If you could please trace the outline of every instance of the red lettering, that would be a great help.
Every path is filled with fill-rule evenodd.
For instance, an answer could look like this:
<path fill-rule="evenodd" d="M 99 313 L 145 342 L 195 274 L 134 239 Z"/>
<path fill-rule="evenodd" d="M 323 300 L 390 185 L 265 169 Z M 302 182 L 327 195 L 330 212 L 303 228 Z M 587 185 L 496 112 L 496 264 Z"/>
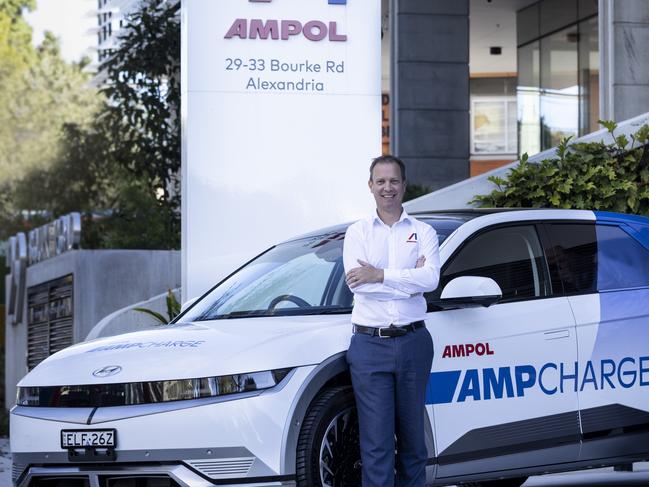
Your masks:
<path fill-rule="evenodd" d="M 327 27 L 323 22 L 317 21 L 310 21 L 305 24 L 303 30 L 304 36 L 308 39 L 312 41 L 318 41 L 322 40 L 326 37 L 328 32 Z M 313 33 L 315 29 L 316 33 Z"/>
<path fill-rule="evenodd" d="M 338 27 L 337 22 L 332 21 L 327 23 L 317 20 L 313 20 L 308 22 L 303 26 L 301 22 L 296 20 L 277 20 L 247 19 L 239 18 L 234 21 L 225 35 L 226 40 L 235 37 L 242 39 L 260 39 L 265 40 L 269 39 L 278 40 L 278 39 L 287 40 L 292 36 L 303 34 L 308 40 L 316 42 L 327 38 L 331 41 L 338 42 L 347 41 L 347 35 L 338 33 Z"/>
<path fill-rule="evenodd" d="M 250 23 L 249 38 L 251 39 L 255 39 L 259 37 L 261 39 L 268 39 L 269 36 L 275 40 L 279 39 L 279 35 L 278 20 L 269 20 L 265 23 L 260 19 L 251 19 Z"/>
<path fill-rule="evenodd" d="M 236 36 L 242 39 L 247 39 L 247 19 L 236 19 L 224 37 L 228 39 Z"/>
<path fill-rule="evenodd" d="M 479 356 L 490 355 L 494 355 L 494 352 L 491 348 L 489 342 L 472 344 L 446 345 L 441 358 L 458 357 L 467 357 L 474 353 Z"/>
<path fill-rule="evenodd" d="M 338 34 L 337 31 L 337 23 L 335 22 L 330 22 L 329 25 L 329 40 L 332 41 L 346 41 L 348 37 L 344 34 Z"/>
<path fill-rule="evenodd" d="M 281 23 L 281 36 L 282 40 L 288 40 L 289 36 L 293 36 L 298 35 L 302 32 L 302 25 L 299 21 L 293 20 L 282 20 Z"/>
<path fill-rule="evenodd" d="M 461 357 L 465 356 L 465 352 L 464 345 L 453 345 L 452 348 L 453 357 Z"/>

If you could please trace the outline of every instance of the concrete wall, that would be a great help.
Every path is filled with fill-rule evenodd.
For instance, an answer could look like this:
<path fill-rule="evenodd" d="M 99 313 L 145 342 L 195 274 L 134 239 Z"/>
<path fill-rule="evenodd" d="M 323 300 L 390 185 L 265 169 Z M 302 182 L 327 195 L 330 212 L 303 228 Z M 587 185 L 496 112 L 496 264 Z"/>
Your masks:
<path fill-rule="evenodd" d="M 392 0 L 392 19 L 393 43 L 392 50 L 392 147 L 394 153 L 405 160 L 409 180 L 437 189 L 469 177 L 469 0 Z"/>
<path fill-rule="evenodd" d="M 649 0 L 599 0 L 601 71 L 600 94 L 601 118 L 619 120 L 624 120 L 649 111 Z"/>
<path fill-rule="evenodd" d="M 26 279 L 26 288 L 71 274 L 73 275 L 73 331 L 74 343 L 83 341 L 90 331 L 101 319 L 117 310 L 178 287 L 181 279 L 179 251 L 118 250 L 78 250 L 69 252 L 36 264 L 27 268 Z M 27 352 L 27 311 L 23 322 L 13 326 L 6 326 L 6 381 L 5 388 L 8 408 L 12 406 L 15 400 L 15 385 L 27 372 L 26 356 Z"/>
<path fill-rule="evenodd" d="M 105 317 L 94 326 L 85 339 L 86 341 L 100 338 L 149 329 L 154 329 L 160 326 L 164 326 L 157 319 L 150 315 L 137 310 L 134 308 L 142 308 L 151 310 L 161 314 L 166 318 L 167 316 L 167 310 L 166 299 L 169 292 L 165 292 L 144 301 L 138 302 L 116 311 Z M 172 290 L 177 300 L 180 300 L 180 288 Z"/>

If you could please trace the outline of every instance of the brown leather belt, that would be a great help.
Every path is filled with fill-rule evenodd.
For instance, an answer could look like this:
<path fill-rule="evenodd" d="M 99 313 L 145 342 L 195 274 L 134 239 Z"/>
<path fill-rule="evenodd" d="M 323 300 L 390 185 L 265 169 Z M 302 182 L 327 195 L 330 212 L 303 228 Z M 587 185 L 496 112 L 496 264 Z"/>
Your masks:
<path fill-rule="evenodd" d="M 414 331 L 425 326 L 425 322 L 422 320 L 421 320 L 404 325 L 391 325 L 388 327 L 372 327 L 354 324 L 353 327 L 355 333 L 360 333 L 383 338 L 390 338 L 402 336 L 411 331 Z"/>

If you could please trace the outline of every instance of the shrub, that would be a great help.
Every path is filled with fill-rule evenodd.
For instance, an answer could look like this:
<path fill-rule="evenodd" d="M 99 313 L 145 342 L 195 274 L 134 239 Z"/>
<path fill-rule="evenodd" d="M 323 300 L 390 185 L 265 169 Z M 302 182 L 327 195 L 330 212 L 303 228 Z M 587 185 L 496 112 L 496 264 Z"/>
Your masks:
<path fill-rule="evenodd" d="M 649 215 L 649 125 L 642 126 L 631 138 L 631 148 L 627 148 L 630 142 L 625 135 L 615 136 L 614 132 L 617 126 L 613 121 L 599 121 L 613 136 L 614 142 L 608 145 L 603 142 L 570 144 L 570 138 L 563 139 L 557 149 L 557 157 L 543 160 L 537 164 L 528 162 L 527 154 L 523 155 L 518 166 L 511 169 L 506 178 L 493 176 L 488 179 L 498 187 L 488 194 L 476 196 L 472 202 L 484 207 L 568 208 L 600 210 Z"/>

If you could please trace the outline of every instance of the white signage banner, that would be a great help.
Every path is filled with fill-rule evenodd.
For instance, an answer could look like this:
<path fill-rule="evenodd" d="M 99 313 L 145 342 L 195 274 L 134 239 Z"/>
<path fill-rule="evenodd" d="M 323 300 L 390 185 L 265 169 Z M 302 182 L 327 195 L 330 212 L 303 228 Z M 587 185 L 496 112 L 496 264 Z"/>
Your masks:
<path fill-rule="evenodd" d="M 366 185 L 370 160 L 381 153 L 380 42 L 380 0 L 184 0 L 182 6 L 183 54 L 183 149 L 182 238 L 183 300 L 197 296 L 252 257 L 279 241 L 328 225 L 357 219 L 373 209 L 373 202 Z"/>

